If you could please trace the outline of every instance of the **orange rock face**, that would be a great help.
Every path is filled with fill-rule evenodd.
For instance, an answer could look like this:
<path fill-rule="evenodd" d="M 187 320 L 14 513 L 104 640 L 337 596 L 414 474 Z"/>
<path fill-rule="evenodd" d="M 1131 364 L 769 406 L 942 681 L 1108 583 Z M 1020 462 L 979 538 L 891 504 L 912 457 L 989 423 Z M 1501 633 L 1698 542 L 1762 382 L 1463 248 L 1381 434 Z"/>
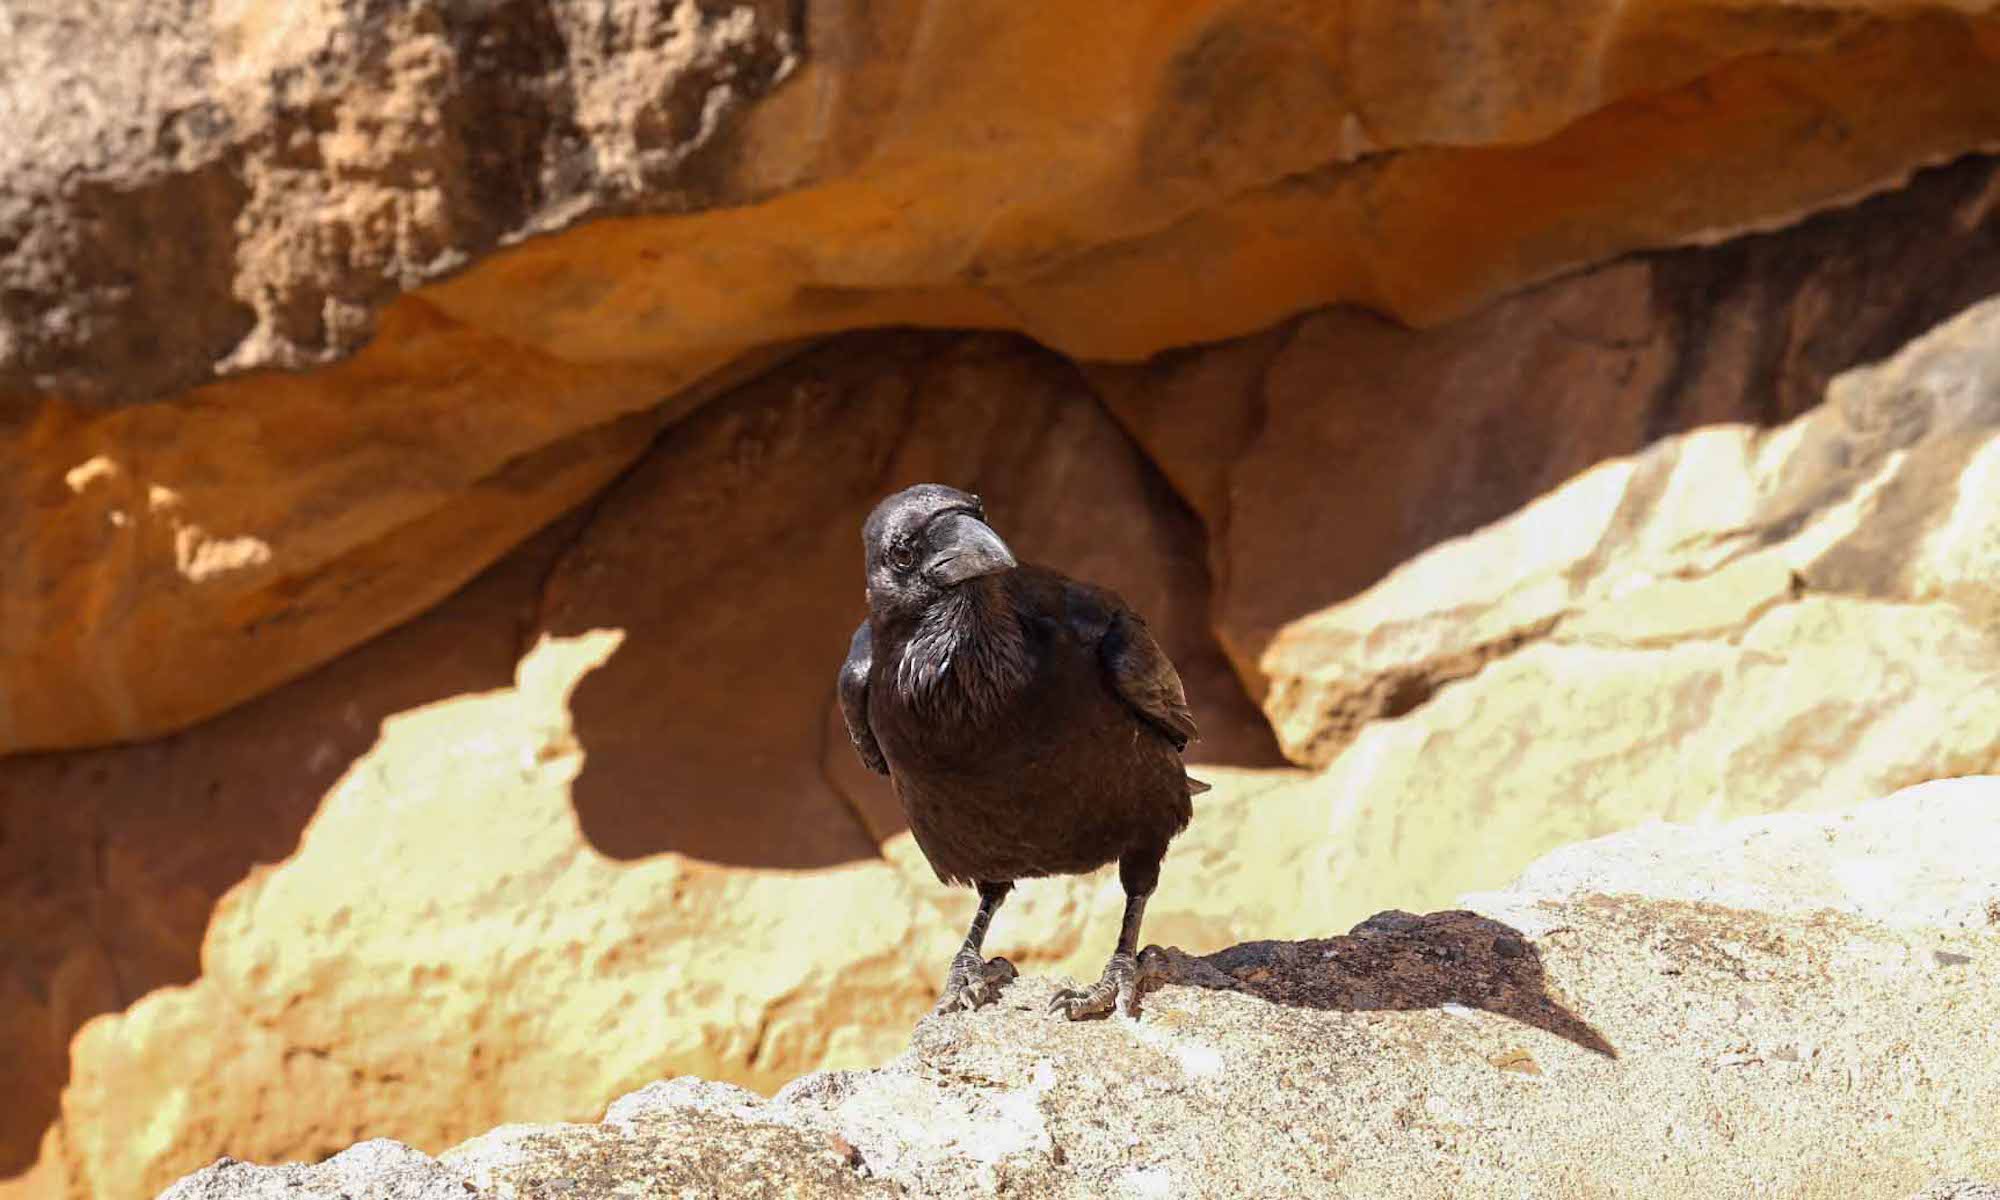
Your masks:
<path fill-rule="evenodd" d="M 1313 306 L 1348 300 L 1423 326 L 1511 289 L 1631 249 L 1710 240 L 1898 184 L 1913 168 L 2000 140 L 1999 36 L 1988 6 L 1881 3 L 1801 11 L 1774 5 L 1425 9 L 1386 1 L 1324 9 L 1255 4 L 1071 6 L 759 5 L 526 9 L 489 22 L 306 6 L 275 23 L 245 4 L 157 20 L 144 39 L 94 39 L 91 58 L 59 15 L 21 22 L 8 100 L 23 131 L 0 156 L 1 295 L 0 555 L 28 566 L 0 584 L 0 751 L 87 745 L 176 729 L 258 694 L 423 609 L 629 462 L 635 446 L 581 433 L 655 404 L 750 350 L 804 336 L 888 323 L 1019 329 L 1074 357 L 1123 359 L 1254 330 Z M 330 362 L 295 377 L 243 372 Z"/>
<path fill-rule="evenodd" d="M 831 671 L 860 612 L 855 526 L 876 496 L 920 477 L 976 486 L 1022 552 L 1120 588 L 1159 628 L 1196 698 L 1209 796 L 1149 913 L 1149 936 L 1199 950 L 1259 936 L 1319 936 L 1376 907 L 1442 905 L 1561 841 L 1652 816 L 1823 804 L 1994 761 L 1989 588 L 1993 461 L 1978 424 L 1900 443 L 1879 475 L 1834 471 L 1853 429 L 1782 424 L 1820 403 L 1836 373 L 1884 357 L 2000 284 L 1990 162 L 1911 172 L 2000 141 L 2000 19 L 1989 4 L 1435 6 L 823 4 L 497 5 L 479 22 L 433 6 L 168 6 L 108 39 L 52 5 L 13 14 L 0 105 L 0 768 L 0 1054 L 15 1090 L 0 1111 L 0 1197 L 140 1198 L 217 1154 L 308 1159 L 378 1132 L 435 1148 L 504 1120 L 587 1117 L 618 1092 L 678 1071 L 769 1086 L 811 1067 L 880 1061 L 930 999 L 969 902 L 934 885 L 882 785 L 846 754 L 830 704 Z M 1029 969 L 1094 972 L 1114 933 L 1115 883 L 1100 877 L 1024 888 L 990 943 Z M 1984 323 L 1970 321 L 1887 375 L 1845 377 L 1855 430 L 1937 416 L 1897 395 L 1985 395 Z M 1738 548 L 1746 528 L 1771 544 L 1739 563 L 1661 553 L 1645 536 Z M 1951 719 L 1913 684 L 1910 663 L 1943 664 Z M 1727 239 L 1886 190 L 1892 194 L 1766 237 Z M 1798 485 L 1795 512 L 1733 501 Z M 1670 481 L 1697 521 L 1658 518 Z M 1721 422 L 1741 437 L 1659 440 Z M 1003 331 L 853 333 L 885 324 Z M 1482 840 L 1494 812 L 1531 813 Z"/>
<path fill-rule="evenodd" d="M 589 1116 L 620 1090 L 683 1071 L 769 1087 L 809 1067 L 881 1061 L 929 1002 L 971 902 L 934 884 L 881 782 L 853 762 L 831 706 L 831 671 L 860 612 L 857 524 L 877 495 L 913 478 L 953 478 L 981 490 L 1018 550 L 1121 588 L 1154 622 L 1186 676 L 1206 733 L 1197 773 L 1218 785 L 1169 859 L 1147 937 L 1195 949 L 1328 931 L 1383 907 L 1438 908 L 1565 841 L 1642 821 L 1830 805 L 1931 775 L 1991 768 L 2000 654 L 1985 626 L 1991 413 L 1950 396 L 1987 396 L 1992 318 L 1975 309 L 1885 366 L 1841 375 L 1832 406 L 1813 407 L 1828 376 L 1895 345 L 2000 279 L 1984 163 L 1773 237 L 1610 264 L 1420 334 L 1342 310 L 1138 367 L 1079 367 L 1018 337 L 874 332 L 829 341 L 671 422 L 603 496 L 427 615 L 224 717 L 156 742 L 1 762 L 0 933 L 14 958 L 0 1035 L 24 1070 L 5 1130 L 12 1196 L 144 1196 L 217 1154 L 307 1160 L 377 1132 L 437 1149 L 499 1121 Z M 1025 886 L 989 943 L 1029 970 L 1094 974 L 1115 932 L 1116 880 L 1100 877 Z M 1794 488 L 1785 559 L 1753 555 L 1675 577 L 1651 557 L 1659 547 L 1760 545 L 1759 479 Z M 1842 423 L 1902 439 L 1892 479 Z M 1898 537 L 1925 548 L 1897 557 L 1853 549 Z M 1270 729 L 1316 772 L 1278 767 Z M 1259 715 L 1238 676 L 1266 687 Z"/>
<path fill-rule="evenodd" d="M 1015 337 L 888 334 L 853 337 L 805 355 L 674 425 L 603 499 L 516 553 L 447 604 L 302 680 L 196 730 L 141 746 L 15 759 L 0 767 L 10 817 L 36 832 L 0 845 L 0 879 L 24 875 L 31 906 L 8 910 L 7 938 L 35 950 L 25 965 L 54 998 L 15 997 L 27 1097 L 7 1130 L 16 1168 L 26 1165 L 61 1103 L 62 1125 L 23 1194 L 148 1195 L 222 1143 L 265 1157 L 315 1156 L 368 1128 L 400 1128 L 439 1146 L 516 1112 L 567 1111 L 661 1073 L 701 1072 L 771 1087 L 812 1064 L 877 1062 L 929 1001 L 964 914 L 905 848 L 895 800 L 830 735 L 832 674 L 861 611 L 857 528 L 882 488 L 921 478 L 955 477 L 994 496 L 996 516 L 1021 551 L 1118 586 L 1149 614 L 1195 688 L 1210 747 L 1241 763 L 1278 763 L 1269 732 L 1208 635 L 1201 530 L 1068 363 Z M 1024 906 L 1010 944 L 1027 964 L 1102 955 L 1113 927 L 1095 881 Z M 97 1021 L 64 1049 L 81 1022 L 149 995 L 131 1015 Z M 489 1101 L 464 1102 L 471 1079 L 490 1082 Z M 114 864 L 107 898 L 91 856 Z"/>
<path fill-rule="evenodd" d="M 159 989 L 195 981 L 215 903 L 258 865 L 289 856 L 326 793 L 376 739 L 383 718 L 445 697 L 509 684 L 519 649 L 518 615 L 530 602 L 552 543 L 521 549 L 450 603 L 296 683 L 185 734 L 136 745 L 69 754 L 21 756 L 0 763 L 0 874 L 7 896 L 0 908 L 0 937 L 10 969 L 0 984 L 12 1099 L 0 1112 L 0 1175 L 15 1176 L 32 1162 L 73 1068 L 66 1045 L 79 1026 L 98 1013 L 116 1011 Z M 211 1038 L 231 1028 L 244 1039 L 255 1032 L 209 1012 L 180 1041 L 194 1062 L 184 1079 L 223 1063 L 235 1079 L 259 1069 Z M 113 1063 L 105 1087 L 142 1103 L 131 1063 Z M 110 1126 L 94 1136 L 87 1122 L 69 1126 L 70 1143 L 118 1136 Z M 65 1165 L 59 1139 L 44 1153 L 42 1176 Z M 311 1061 L 280 1046 L 273 1063 Z"/>
<path fill-rule="evenodd" d="M 1820 403 L 1837 372 L 1883 356 L 2000 285 L 1993 164 L 1973 161 L 1928 175 L 1919 186 L 1775 235 L 1744 237 L 1702 253 L 1640 256 L 1511 297 L 1435 330 L 1411 330 L 1351 309 L 1326 310 L 1227 346 L 1163 357 L 1144 367 L 1091 367 L 1091 380 L 1210 530 L 1217 635 L 1257 695 L 1268 683 L 1260 660 L 1285 625 L 1355 596 L 1412 557 L 1510 514 L 1609 457 L 1635 452 L 1669 433 L 1720 423 L 1778 424 Z M 1395 672 L 1368 673 L 1381 694 L 1353 697 L 1351 714 L 1312 713 L 1301 726 L 1330 738 L 1324 748 L 1287 744 L 1297 761 L 1322 764 L 1353 727 L 1397 708 Z M 1404 678 L 1420 692 L 1479 665 L 1477 655 L 1424 672 L 1413 659 Z M 1586 544 L 1610 513 L 1574 525 Z"/>

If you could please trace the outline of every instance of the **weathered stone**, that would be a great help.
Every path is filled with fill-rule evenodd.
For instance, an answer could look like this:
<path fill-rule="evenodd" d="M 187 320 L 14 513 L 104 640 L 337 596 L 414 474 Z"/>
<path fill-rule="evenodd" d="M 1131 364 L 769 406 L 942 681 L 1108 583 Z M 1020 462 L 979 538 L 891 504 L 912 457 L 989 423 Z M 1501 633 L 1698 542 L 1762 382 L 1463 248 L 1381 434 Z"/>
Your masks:
<path fill-rule="evenodd" d="M 1245 396 L 1273 354 L 1291 363 L 1273 378 L 1323 379 L 1371 326 L 1351 312 L 1185 353 L 1147 369 L 1088 369 L 1009 336 L 876 334 L 833 341 L 663 429 L 671 409 L 632 419 L 588 471 L 646 454 L 622 482 L 572 522 L 430 615 L 215 723 L 154 743 L 0 764 L 0 1039 L 21 1083 L 0 1137 L 14 1197 L 145 1196 L 216 1153 L 310 1159 L 374 1133 L 415 1141 L 427 1151 L 500 1121 L 582 1119 L 618 1090 L 676 1071 L 764 1087 L 819 1066 L 878 1063 L 928 1004 L 970 898 L 936 887 L 879 779 L 858 768 L 831 712 L 829 667 L 861 611 L 855 555 L 858 516 L 881 490 L 919 476 L 973 484 L 1022 552 L 1118 585 L 1153 618 L 1189 680 L 1207 736 L 1198 773 L 1218 785 L 1178 844 L 1148 915 L 1148 936 L 1209 952 L 1250 938 L 1311 938 L 1382 908 L 1445 905 L 1465 886 L 1494 886 L 1550 847 L 1657 817 L 1698 818 L 1843 803 L 1905 782 L 1992 766 L 2000 729 L 1990 620 L 1982 621 L 1993 512 L 1980 433 L 1990 341 L 1980 312 L 1884 366 L 1842 378 L 1833 409 L 1773 435 L 1728 427 L 1669 441 L 1640 461 L 1659 475 L 1648 493 L 1631 462 L 1600 462 L 1677 424 L 1783 416 L 1811 405 L 1825 377 L 1991 279 L 1981 163 L 1773 239 L 1612 264 L 1427 335 L 1394 334 L 1411 379 L 1512 379 L 1472 446 L 1503 451 L 1492 483 L 1397 502 L 1421 526 L 1426 504 L 1476 527 L 1489 508 L 1597 466 L 1546 505 L 1440 549 L 1456 583 L 1388 589 L 1370 677 L 1391 700 L 1321 772 L 1224 769 L 1271 761 L 1268 737 L 1204 630 L 1218 623 L 1242 663 L 1242 615 L 1263 594 L 1300 605 L 1299 581 L 1331 572 L 1299 531 L 1337 529 L 1270 509 L 1254 542 L 1228 507 L 1269 482 L 1257 470 L 1291 477 L 1304 504 L 1352 482 L 1321 449 L 1316 474 L 1285 465 Z M 1035 883 L 1018 893 L 988 945 L 1034 971 L 1094 975 L 1116 931 L 1114 878 Z M 1537 410 L 1536 339 L 1556 316 L 1592 330 L 1560 404 Z M 1680 307 L 1637 302 L 1732 274 L 1740 287 L 1690 363 Z M 1806 515 L 1778 541 L 1748 554 L 1749 489 L 1717 481 L 1768 477 Z M 1287 630 L 1299 671 L 1353 679 L 1352 622 Z M 370 578 L 423 577 L 455 560 L 444 516 Z M 1580 592 L 1552 566 L 1554 582 L 1507 590 L 1538 564 L 1614 548 L 1600 574 L 1619 586 Z M 1152 450 L 1187 503 L 1226 536 L 1209 542 L 1225 606 L 1211 614 L 1201 530 L 1105 409 Z M 1575 521 L 1575 497 L 1637 550 L 1588 539 L 1578 551 L 1536 520 Z M 1841 458 L 1898 463 L 1900 484 L 1841 500 Z M 1639 417 L 1620 366 L 1672 345 Z M 1647 555 L 1707 547 L 1717 570 L 1656 571 Z M 1853 538 L 1846 556 L 1784 556 L 1814 529 Z M 92 496 L 124 477 L 89 465 L 75 477 Z M 1444 418 L 1381 439 L 1423 448 Z M 1605 504 L 1651 495 L 1656 507 L 1616 516 Z M 1730 339 L 1790 346 L 1776 361 Z M 515 677 L 539 630 L 556 638 Z M 1147 420 L 1209 410 L 1216 424 Z M 228 567 L 228 546 L 189 560 Z"/>
<path fill-rule="evenodd" d="M 1341 938 L 1245 944 L 1202 958 L 1149 950 L 1150 989 L 1140 1022 L 1064 1023 L 1041 1010 L 1059 980 L 1024 977 L 990 1010 L 922 1021 L 906 1054 L 878 1070 L 810 1074 L 768 1099 L 693 1079 L 653 1085 L 614 1104 L 600 1126 L 515 1127 L 475 1139 L 434 1160 L 388 1157 L 370 1182 L 385 1190 L 453 1171 L 471 1196 L 515 1197 L 631 1191 L 649 1195 L 757 1183 L 745 1168 L 766 1163 L 770 1195 L 1364 1195 L 1385 1197 L 1633 1195 L 1692 1197 L 1769 1192 L 1808 1199 L 1866 1195 L 1979 1196 L 2000 1165 L 1988 1115 L 2000 1102 L 2000 1027 L 1992 1021 L 2000 922 L 1934 925 L 1931 899 L 1958 913 L 1991 891 L 1968 863 L 1913 911 L 1878 890 L 1857 901 L 1844 883 L 1845 864 L 1866 853 L 1901 875 L 2000 840 L 2000 779 L 1934 785 L 1831 819 L 1795 815 L 1706 831 L 1661 825 L 1626 836 L 1602 863 L 1591 845 L 1568 850 L 1555 894 L 1534 881 L 1428 916 L 1385 912 Z M 1686 853 L 1689 840 L 1771 873 L 1803 864 L 1774 913 L 1711 903 L 1708 865 Z M 284 1197 L 301 1169 L 223 1165 L 189 1176 L 171 1199 Z M 1928 951 L 1945 944 L 1973 965 L 1963 974 L 1932 969 Z"/>
<path fill-rule="evenodd" d="M 1305 663 L 1328 680 L 1266 704 L 1289 754 L 1321 764 L 1365 721 L 1407 709 L 1440 683 L 1470 672 L 1560 610 L 1567 583 L 1540 601 L 1530 584 L 1588 564 L 1638 587 L 1620 563 L 1619 503 L 1661 472 L 1609 465 L 1674 433 L 1720 425 L 1776 426 L 1821 404 L 1839 374 L 1888 355 L 2000 288 L 2000 225 L 1991 206 L 2000 186 L 1991 162 L 1974 161 L 1928 175 L 1919 185 L 1775 235 L 1744 238 L 1712 249 L 1631 258 L 1508 298 L 1456 323 L 1415 332 L 1346 308 L 1317 313 L 1237 344 L 1169 354 L 1143 368 L 1092 368 L 1091 380 L 1210 530 L 1218 633 L 1242 674 L 1260 694 L 1273 673 L 1296 689 Z M 1692 528 L 1737 519 L 1721 508 L 1750 483 L 1717 441 L 1713 459 L 1687 463 L 1678 492 L 1657 502 Z M 1806 446 L 1797 471 L 1838 474 Z M 1858 376 L 1843 387 L 1866 390 L 1894 391 Z"/>
<path fill-rule="evenodd" d="M 461 1176 L 406 1145 L 383 1138 L 357 1144 L 318 1164 L 265 1168 L 225 1158 L 201 1174 L 169 1190 L 175 1200 L 227 1200 L 255 1189 L 275 1187 L 290 1200 L 463 1200 L 472 1193 Z"/>
<path fill-rule="evenodd" d="M 2000 880 L 1986 863 L 1980 832 L 1996 819 L 1997 789 L 1991 776 L 1933 781 L 1847 812 L 1813 817 L 1790 814 L 1741 819 L 1721 826 L 1689 827 L 1657 823 L 1558 850 L 1536 861 L 1510 887 L 1510 891 L 1558 901 L 1594 893 L 1685 900 L 1781 915 L 1834 911 L 1887 927 L 1979 931 L 2000 928 Z"/>
<path fill-rule="evenodd" d="M 2000 1200 L 2000 1185 L 1981 1183 L 1969 1180 L 1947 1180 L 1936 1183 L 1914 1196 L 1911 1200 Z"/>
<path fill-rule="evenodd" d="M 756 1118 L 761 1098 L 742 1090 L 685 1077 L 671 1084 L 656 1084 L 616 1101 L 601 1124 L 558 1126 L 519 1125 L 496 1130 L 454 1150 L 448 1166 L 482 1196 L 617 1196 L 639 1182 L 642 1195 L 675 1196 L 688 1194 L 787 1200 L 792 1197 L 887 1197 L 896 1193 L 882 1183 L 864 1179 L 853 1169 L 854 1149 L 836 1137 Z M 748 1118 L 731 1124 L 737 1135 L 723 1142 L 710 1135 L 716 1116 L 740 1113 Z"/>
<path fill-rule="evenodd" d="M 919 1012 L 932 992 L 931 965 L 948 953 L 948 936 L 879 860 L 814 872 L 711 867 L 670 853 L 626 865 L 595 851 L 579 832 L 567 786 L 584 759 L 564 705 L 577 680 L 615 650 L 621 635 L 603 631 L 573 639 L 545 639 L 522 660 L 516 685 L 442 700 L 388 719 L 377 744 L 347 769 L 284 864 L 259 869 L 218 903 L 203 948 L 203 977 L 190 987 L 155 991 L 116 1018 L 95 1020 L 78 1035 L 64 1101 L 64 1149 L 74 1190 L 98 1196 L 146 1196 L 219 1147 L 246 1147 L 259 1156 L 319 1157 L 363 1130 L 395 1128 L 432 1147 L 516 1114 L 579 1112 L 650 1077 L 692 1069 L 768 1083 L 786 1061 L 874 1062 L 898 1043 L 882 1012 Z"/>
<path fill-rule="evenodd" d="M 1784 637 L 1804 622 L 1853 619 L 1928 640 L 1960 638 L 1968 649 L 1925 659 L 1981 677 L 1994 665 L 1977 652 L 2000 605 L 1991 583 L 2000 552 L 1993 483 L 2000 458 L 2000 302 L 1988 301 L 1941 325 L 1886 363 L 1835 379 L 1826 405 L 1774 431 L 1726 425 L 1663 440 L 1636 457 L 1608 461 L 1489 528 L 1422 553 L 1352 601 L 1288 625 L 1271 643 L 1262 664 L 1275 681 L 1267 706 L 1282 739 L 1297 757 L 1324 762 L 1341 749 L 1347 732 L 1382 710 L 1354 712 L 1347 691 L 1369 689 L 1379 677 L 1423 674 L 1426 663 L 1548 645 L 1552 657 L 1702 650 L 1736 662 L 1765 629 Z M 1854 696 L 1808 674 L 1787 677 L 1799 704 Z M 1847 637 L 1824 642 L 1852 662 L 1867 646 Z"/>
<path fill-rule="evenodd" d="M 948 476 L 985 489 L 1017 548 L 1126 589 L 1189 672 L 1210 746 L 1241 761 L 1276 762 L 1268 732 L 1204 631 L 1207 585 L 1198 530 L 1065 362 L 1016 338 L 903 334 L 852 338 L 808 355 L 677 425 L 611 493 L 434 612 L 255 704 L 189 733 L 144 746 L 10 760 L 0 772 L 11 816 L 36 832 L 5 844 L 32 883 L 5 933 L 35 950 L 20 978 L 57 989 L 53 1001 L 20 995 L 10 1035 L 35 1069 L 6 1129 L 13 1163 L 31 1158 L 63 1087 L 63 1136 L 43 1148 L 42 1179 L 63 1173 L 77 1194 L 146 1196 L 195 1162 L 219 1152 L 313 1158 L 371 1130 L 438 1147 L 500 1120 L 590 1115 L 605 1097 L 660 1073 L 691 1071 L 767 1087 L 817 1065 L 879 1062 L 930 1002 L 969 904 L 915 860 L 893 798 L 829 732 L 831 672 L 860 613 L 857 525 L 885 479 Z M 1102 958 L 1115 931 L 1114 879 L 1040 887 L 993 942 L 1032 965 Z M 1213 821 L 1156 905 L 1156 923 L 1195 944 L 1220 945 L 1277 901 L 1216 886 L 1231 867 L 1228 817 Z M 1257 793 L 1261 777 L 1212 772 L 1225 792 Z M 574 1015 L 575 1036 L 551 1028 L 554 1012 Z"/>
<path fill-rule="evenodd" d="M 0 1108 L 0 1174 L 12 1175 L 32 1160 L 70 1070 L 70 1039 L 90 1016 L 122 1009 L 157 988 L 194 981 L 213 906 L 255 866 L 288 856 L 327 791 L 375 740 L 383 717 L 458 694 L 506 686 L 520 652 L 520 629 L 563 532 L 521 548 L 447 604 L 292 684 L 183 735 L 87 752 L 13 757 L 0 764 L 0 939 L 7 966 L 0 974 L 0 1055 L 9 1064 L 10 1102 Z M 227 1060 L 231 1050 L 216 1040 L 228 1024 L 199 1021 L 181 1032 L 191 1054 Z"/>
<path fill-rule="evenodd" d="M 606 374 L 521 355 L 411 308 L 394 336 L 351 363 L 357 391 L 341 409 L 315 412 L 289 403 L 286 390 L 315 387 L 312 376 L 265 377 L 258 404 L 211 410 L 206 435 L 187 439 L 183 417 L 168 406 L 133 406 L 94 416 L 55 404 L 42 406 L 20 439 L 0 439 L 15 518 L 0 526 L 0 552 L 19 565 L 0 588 L 0 749 L 83 744 L 174 729 L 219 710 L 218 696 L 253 697 L 327 658 L 326 647 L 352 645 L 423 611 L 536 530 L 590 497 L 636 459 L 676 408 L 653 409 L 566 434 L 562 405 L 605 384 Z M 410 380 L 449 361 L 463 405 L 431 415 L 426 434 L 401 428 L 411 412 Z M 654 398 L 686 381 L 654 376 Z M 420 469 L 411 461 L 413 438 L 425 445 Z M 628 384 L 641 373 L 616 368 Z"/>
<path fill-rule="evenodd" d="M 383 302 L 512 242 L 607 211 L 694 209 L 745 197 L 726 152 L 744 112 L 798 65 L 800 8 L 786 0 L 743 0 L 706 10 L 692 3 L 341 6 L 309 3 L 275 14 L 251 3 L 118 3 L 85 16 L 49 0 L 27 0 L 8 12 L 10 69 L 0 92 L 12 134 L 0 154 L 0 241 L 9 246 L 0 321 L 0 395 L 52 394 L 89 402 L 144 401 L 224 372 L 325 362 L 363 346 Z"/>
<path fill-rule="evenodd" d="M 1462 887 L 1495 885 L 1555 846 L 1655 819 L 1716 819 L 1789 808 L 1835 808 L 1924 779 L 2000 770 L 2000 640 L 1994 630 L 2000 426 L 2000 302 L 1987 302 L 1938 327 L 1891 360 L 1838 377 L 1825 405 L 1773 431 L 1726 424 L 1663 440 L 1636 457 L 1606 462 L 1494 525 L 1422 553 L 1355 598 L 1285 627 L 1262 657 L 1274 727 L 1293 756 L 1324 765 L 1293 800 L 1315 837 L 1278 853 L 1340 905 L 1402 893 L 1413 904 L 1437 904 Z"/>
<path fill-rule="evenodd" d="M 1390 0 L 1330 8 L 1238 3 L 1009 6 L 666 2 L 359 5 L 117 2 L 80 16 L 59 0 L 9 5 L 0 194 L 0 554 L 17 566 L 0 585 L 0 751 L 85 745 L 175 730 L 261 693 L 422 610 L 631 461 L 635 441 L 577 450 L 573 439 L 685 390 L 743 353 L 833 331 L 896 323 L 1018 329 L 1074 357 L 1131 359 L 1203 339 L 1246 334 L 1313 306 L 1349 300 L 1421 325 L 1448 319 L 1513 289 L 1633 249 L 1712 240 L 1899 185 L 1913 170 L 2000 140 L 1999 29 L 1989 3 L 1775 4 L 1421 8 Z"/>

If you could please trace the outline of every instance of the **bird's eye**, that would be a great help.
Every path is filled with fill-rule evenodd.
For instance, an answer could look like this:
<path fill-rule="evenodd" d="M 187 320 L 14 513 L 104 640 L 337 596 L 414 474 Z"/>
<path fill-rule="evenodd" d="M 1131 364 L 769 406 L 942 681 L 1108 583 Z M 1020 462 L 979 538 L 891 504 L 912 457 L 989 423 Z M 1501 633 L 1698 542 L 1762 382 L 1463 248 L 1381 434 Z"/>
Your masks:
<path fill-rule="evenodd" d="M 907 571 L 914 565 L 914 553 L 906 543 L 892 548 L 889 555 L 892 565 L 900 571 Z"/>

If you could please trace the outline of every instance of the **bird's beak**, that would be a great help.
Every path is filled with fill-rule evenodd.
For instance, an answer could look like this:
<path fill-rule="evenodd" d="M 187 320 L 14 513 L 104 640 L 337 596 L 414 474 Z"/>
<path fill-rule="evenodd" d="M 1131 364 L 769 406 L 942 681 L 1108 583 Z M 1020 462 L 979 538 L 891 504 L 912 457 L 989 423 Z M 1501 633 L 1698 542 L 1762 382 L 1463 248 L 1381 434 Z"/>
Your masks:
<path fill-rule="evenodd" d="M 949 513 L 933 524 L 929 539 L 935 550 L 925 566 L 925 576 L 938 586 L 947 587 L 1014 567 L 1017 563 L 1009 548 L 988 525 L 967 513 Z"/>

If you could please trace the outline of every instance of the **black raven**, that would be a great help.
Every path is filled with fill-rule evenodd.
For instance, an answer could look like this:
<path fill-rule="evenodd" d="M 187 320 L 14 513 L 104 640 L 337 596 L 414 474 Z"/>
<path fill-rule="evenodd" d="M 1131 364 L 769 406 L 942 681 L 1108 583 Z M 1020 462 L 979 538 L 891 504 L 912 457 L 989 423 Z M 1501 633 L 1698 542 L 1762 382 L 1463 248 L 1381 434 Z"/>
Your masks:
<path fill-rule="evenodd" d="M 1127 904 L 1116 951 L 1095 986 L 1060 992 L 1050 1008 L 1073 1019 L 1116 1010 L 1136 1016 L 1136 948 L 1142 916 L 1169 842 L 1191 819 L 1190 797 L 1208 787 L 1186 776 L 1180 753 L 1197 732 L 1177 673 L 1140 618 L 1111 591 L 1020 563 L 985 520 L 980 497 L 943 485 L 920 484 L 883 499 L 863 525 L 868 616 L 856 631 L 839 677 L 840 704 L 855 750 L 869 768 L 890 776 L 918 845 L 942 882 L 975 886 L 981 899 L 963 946 L 953 960 L 936 1012 L 975 1008 L 992 1000 L 1015 971 L 1004 959 L 983 960 L 980 951 L 989 920 L 1018 879 L 1089 871 L 1117 861 Z"/>

